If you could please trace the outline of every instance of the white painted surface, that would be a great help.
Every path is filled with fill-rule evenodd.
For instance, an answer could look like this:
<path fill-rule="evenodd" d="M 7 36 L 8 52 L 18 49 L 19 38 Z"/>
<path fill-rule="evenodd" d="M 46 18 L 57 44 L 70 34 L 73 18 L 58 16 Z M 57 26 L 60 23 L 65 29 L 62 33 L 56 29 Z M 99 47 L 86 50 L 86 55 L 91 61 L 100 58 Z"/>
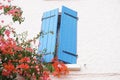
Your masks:
<path fill-rule="evenodd" d="M 59 8 L 61 8 L 62 5 L 66 6 L 78 12 L 79 21 L 78 22 L 78 33 L 77 38 L 78 36 L 77 45 L 77 52 L 79 56 L 78 59 L 78 65 L 82 66 L 81 67 L 81 69 L 80 73 L 119 73 L 120 71 L 120 0 L 15 0 L 14 3 L 15 4 L 22 7 L 23 11 L 24 11 L 25 21 L 22 25 L 20 25 L 16 23 L 15 25 L 18 31 L 20 32 L 25 31 L 27 30 L 29 33 L 29 38 L 34 36 L 40 31 L 41 23 L 41 18 L 44 11 L 48 11 L 52 9 Z M 117 76 L 117 79 L 116 78 L 116 77 L 111 77 L 107 79 L 102 79 L 105 77 L 98 78 L 98 80 L 115 80 L 120 80 L 120 75 L 119 77 Z M 89 77 L 91 78 L 88 80 L 97 80 L 93 77 Z M 85 78 L 81 80 L 87 80 L 86 76 Z"/>
<path fill-rule="evenodd" d="M 120 74 L 112 73 L 96 74 L 89 74 L 91 73 L 85 74 L 79 74 L 79 72 L 76 72 L 76 74 L 72 74 L 65 76 L 60 76 L 60 78 L 55 77 L 51 77 L 52 80 L 120 80 Z"/>

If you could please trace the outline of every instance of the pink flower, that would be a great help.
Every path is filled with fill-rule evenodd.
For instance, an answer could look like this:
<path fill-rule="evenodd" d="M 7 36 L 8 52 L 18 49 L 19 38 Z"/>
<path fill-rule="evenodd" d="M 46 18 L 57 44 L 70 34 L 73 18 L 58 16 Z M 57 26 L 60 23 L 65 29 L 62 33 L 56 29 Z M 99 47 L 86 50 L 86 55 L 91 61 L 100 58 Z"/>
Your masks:
<path fill-rule="evenodd" d="M 10 34 L 10 31 L 9 30 L 5 30 L 5 34 L 6 34 L 8 38 Z"/>
<path fill-rule="evenodd" d="M 14 49 L 16 51 L 22 51 L 24 49 L 20 46 L 15 46 Z"/>
<path fill-rule="evenodd" d="M 20 10 L 18 9 L 13 9 L 9 11 L 8 12 L 9 16 L 11 14 L 13 16 L 20 16 L 21 14 L 20 15 Z"/>
<path fill-rule="evenodd" d="M 24 50 L 30 51 L 28 52 L 33 52 L 33 49 L 31 48 L 27 48 Z"/>
<path fill-rule="evenodd" d="M 1 20 L 1 23 L 4 23 L 4 20 Z"/>
<path fill-rule="evenodd" d="M 11 2 L 11 0 L 6 0 L 9 2 Z"/>
<path fill-rule="evenodd" d="M 2 4 L 1 6 L 0 4 L 0 11 L 3 7 Z"/>
<path fill-rule="evenodd" d="M 4 6 L 4 8 L 9 8 L 9 5 L 5 5 L 7 6 Z"/>

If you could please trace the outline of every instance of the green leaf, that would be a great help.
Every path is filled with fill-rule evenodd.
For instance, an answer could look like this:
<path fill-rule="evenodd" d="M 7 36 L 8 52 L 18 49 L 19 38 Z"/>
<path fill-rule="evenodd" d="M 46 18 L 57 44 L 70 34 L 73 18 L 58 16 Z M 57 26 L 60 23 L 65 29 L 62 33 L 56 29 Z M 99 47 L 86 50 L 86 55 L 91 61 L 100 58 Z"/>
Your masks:
<path fill-rule="evenodd" d="M 7 29 L 4 27 L 3 26 L 0 30 L 0 35 L 4 35 L 4 31 Z"/>
<path fill-rule="evenodd" d="M 52 72 L 54 71 L 54 66 L 53 68 L 52 64 L 47 64 L 46 66 L 49 71 Z"/>
<path fill-rule="evenodd" d="M 4 14 L 6 14 L 9 10 L 10 12 L 11 7 L 9 6 L 8 8 L 4 8 Z"/>
<path fill-rule="evenodd" d="M 18 17 L 17 16 L 13 16 L 12 21 L 13 19 L 13 23 L 14 22 L 18 21 Z"/>

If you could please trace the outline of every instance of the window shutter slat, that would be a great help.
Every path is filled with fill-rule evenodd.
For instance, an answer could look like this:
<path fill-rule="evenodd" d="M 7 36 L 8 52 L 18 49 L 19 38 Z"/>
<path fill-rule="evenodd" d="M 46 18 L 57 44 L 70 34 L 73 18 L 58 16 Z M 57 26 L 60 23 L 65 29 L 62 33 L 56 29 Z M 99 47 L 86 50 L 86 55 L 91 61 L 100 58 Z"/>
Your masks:
<path fill-rule="evenodd" d="M 40 42 L 39 49 L 38 47 L 39 52 L 46 50 L 46 52 L 45 53 L 41 53 L 39 54 L 44 54 L 44 58 L 43 56 L 45 62 L 51 62 L 52 58 L 53 60 L 54 54 L 53 53 L 55 52 L 55 48 L 56 38 L 57 25 L 58 15 L 58 9 L 54 9 L 56 10 L 53 10 L 46 12 L 43 14 L 42 23 L 42 28 L 41 29 L 43 30 L 41 30 L 43 34 L 46 34 L 44 35 L 40 37 Z M 53 34 L 50 33 L 54 32 L 53 33 Z M 47 34 L 45 33 L 49 33 Z"/>
<path fill-rule="evenodd" d="M 73 64 L 76 63 L 77 56 L 76 51 L 77 34 L 77 12 L 74 11 L 70 9 L 63 6 L 62 9 L 61 19 L 60 32 L 59 44 L 58 53 L 58 59 L 67 63 Z"/>

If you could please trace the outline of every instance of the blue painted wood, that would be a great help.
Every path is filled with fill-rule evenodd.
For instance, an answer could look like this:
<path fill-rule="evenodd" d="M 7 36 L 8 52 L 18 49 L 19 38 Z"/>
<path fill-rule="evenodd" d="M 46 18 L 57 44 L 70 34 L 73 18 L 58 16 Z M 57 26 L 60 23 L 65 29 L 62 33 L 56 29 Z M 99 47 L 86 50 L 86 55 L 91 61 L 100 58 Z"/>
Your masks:
<path fill-rule="evenodd" d="M 42 37 L 41 35 L 40 40 L 40 45 L 38 49 L 39 53 L 41 51 L 47 50 L 46 51 L 45 53 L 41 53 L 39 54 L 44 54 L 44 58 L 43 56 L 45 62 L 51 62 L 52 58 L 53 59 L 55 51 L 55 49 L 56 43 L 55 45 L 56 41 L 56 36 L 57 28 L 58 14 L 58 9 L 54 9 L 56 10 L 53 10 L 46 12 L 43 14 L 42 23 L 42 32 L 46 34 L 47 33 L 49 34 L 43 36 L 45 37 Z M 55 33 L 53 34 L 49 33 L 51 32 Z"/>
<path fill-rule="evenodd" d="M 45 22 L 46 24 L 46 20 L 43 20 L 42 23 L 41 27 L 42 25 L 41 30 L 42 35 L 41 33 L 42 36 L 40 36 L 39 40 L 38 53 L 42 54 L 41 50 L 42 52 L 44 48 L 43 42 L 44 44 L 44 38 L 45 34 L 43 37 L 43 35 L 45 32 L 45 27 L 43 26 L 46 26 Z M 47 17 L 47 14 L 45 13 L 44 12 L 42 18 Z"/>
<path fill-rule="evenodd" d="M 67 63 L 74 64 L 76 63 L 77 56 L 76 55 L 76 50 L 77 46 L 76 48 L 77 36 L 77 12 L 72 10 L 68 8 L 63 6 L 62 9 L 61 19 L 60 32 L 59 42 L 58 55 L 58 59 Z"/>

